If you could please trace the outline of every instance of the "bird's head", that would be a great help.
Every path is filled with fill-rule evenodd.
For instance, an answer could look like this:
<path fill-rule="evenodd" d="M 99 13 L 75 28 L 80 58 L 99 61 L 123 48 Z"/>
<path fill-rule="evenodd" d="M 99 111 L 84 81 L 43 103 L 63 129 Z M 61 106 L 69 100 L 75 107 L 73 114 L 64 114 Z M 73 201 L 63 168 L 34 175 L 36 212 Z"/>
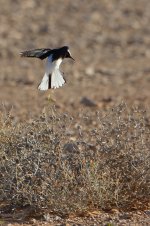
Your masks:
<path fill-rule="evenodd" d="M 73 57 L 72 58 L 71 54 L 69 50 L 69 47 L 68 46 L 64 46 L 65 52 L 65 58 L 70 58 L 75 61 Z"/>

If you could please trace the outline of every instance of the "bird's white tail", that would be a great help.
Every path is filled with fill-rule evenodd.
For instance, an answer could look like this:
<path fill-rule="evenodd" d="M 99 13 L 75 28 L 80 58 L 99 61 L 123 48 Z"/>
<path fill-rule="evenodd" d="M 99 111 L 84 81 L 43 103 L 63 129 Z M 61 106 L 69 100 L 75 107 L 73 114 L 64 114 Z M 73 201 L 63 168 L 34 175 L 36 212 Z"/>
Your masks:
<path fill-rule="evenodd" d="M 52 74 L 51 77 L 51 88 L 54 88 L 55 89 L 60 87 L 64 85 L 66 81 L 65 80 L 63 77 L 63 76 L 59 70 L 60 69 L 55 69 Z"/>
<path fill-rule="evenodd" d="M 61 87 L 65 82 L 65 78 L 64 80 L 63 76 L 59 70 L 59 67 L 62 61 L 62 59 L 58 59 L 57 61 L 52 61 L 52 55 L 47 58 L 47 60 L 46 67 L 44 76 L 39 86 L 38 87 L 39 90 L 43 90 L 43 91 L 47 90 L 51 88 L 55 89 Z"/>
<path fill-rule="evenodd" d="M 55 89 L 60 87 L 64 85 L 62 84 L 65 84 L 66 81 L 65 80 L 63 77 L 63 76 L 59 70 L 60 69 L 55 69 L 52 74 L 49 74 L 49 75 L 46 73 L 45 73 L 43 78 L 39 86 L 38 87 L 39 90 L 44 91 L 45 91 L 51 88 Z"/>
<path fill-rule="evenodd" d="M 39 90 L 44 91 L 48 90 L 49 88 L 49 75 L 46 73 L 45 73 L 43 78 L 39 86 L 38 87 Z"/>

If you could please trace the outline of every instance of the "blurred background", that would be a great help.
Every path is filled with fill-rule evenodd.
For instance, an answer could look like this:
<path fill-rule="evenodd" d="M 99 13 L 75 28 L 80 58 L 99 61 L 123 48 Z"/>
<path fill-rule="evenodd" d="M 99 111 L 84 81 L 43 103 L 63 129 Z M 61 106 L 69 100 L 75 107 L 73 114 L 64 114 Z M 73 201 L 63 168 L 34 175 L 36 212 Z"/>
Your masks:
<path fill-rule="evenodd" d="M 124 101 L 130 106 L 134 105 L 143 106 L 149 109 L 150 99 L 150 1 L 148 0 L 80 0 L 73 1 L 69 0 L 46 0 L 42 1 L 38 0 L 23 1 L 15 0 L 0 0 L 1 5 L 0 10 L 0 104 L 0 111 L 11 111 L 14 118 L 18 121 L 28 120 L 42 113 L 44 107 L 50 104 L 47 100 L 48 92 L 41 92 L 36 89 L 43 76 L 45 68 L 45 61 L 41 61 L 37 59 L 20 58 L 19 52 L 24 50 L 38 48 L 54 48 L 69 45 L 72 56 L 76 59 L 75 63 L 68 59 L 64 60 L 60 70 L 65 73 L 67 84 L 61 88 L 53 91 L 53 96 L 57 109 L 62 112 L 67 111 L 72 113 L 76 112 L 84 107 L 92 109 L 105 110 Z"/>

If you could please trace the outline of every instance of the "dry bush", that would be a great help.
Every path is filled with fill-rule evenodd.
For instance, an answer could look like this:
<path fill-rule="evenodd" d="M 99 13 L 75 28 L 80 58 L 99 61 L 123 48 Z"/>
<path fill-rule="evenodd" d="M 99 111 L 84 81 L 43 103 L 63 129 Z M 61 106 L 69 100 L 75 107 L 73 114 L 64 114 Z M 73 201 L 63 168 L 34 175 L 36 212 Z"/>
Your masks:
<path fill-rule="evenodd" d="M 38 119 L 17 127 L 12 125 L 9 118 L 1 120 L 0 145 L 0 187 L 1 199 L 14 206 L 23 206 L 30 205 L 36 208 L 48 208 L 52 211 L 58 212 L 62 214 L 73 212 L 81 212 L 96 208 L 107 209 L 116 207 L 121 209 L 132 208 L 143 208 L 149 201 L 150 196 L 149 192 L 150 154 L 149 150 L 150 144 L 150 125 L 145 111 L 137 109 L 128 109 L 124 103 L 105 114 L 98 112 L 82 112 L 74 118 L 67 114 L 57 114 L 55 108 L 50 110 L 48 114 L 44 114 Z"/>

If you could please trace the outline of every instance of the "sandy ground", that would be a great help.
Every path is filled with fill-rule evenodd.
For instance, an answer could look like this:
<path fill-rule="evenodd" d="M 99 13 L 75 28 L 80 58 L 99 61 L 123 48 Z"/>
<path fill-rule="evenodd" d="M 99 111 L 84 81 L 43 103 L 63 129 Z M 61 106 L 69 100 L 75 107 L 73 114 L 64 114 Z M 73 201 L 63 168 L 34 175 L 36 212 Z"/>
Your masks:
<path fill-rule="evenodd" d="M 59 107 L 60 111 L 67 111 L 71 112 L 76 111 L 83 107 L 81 101 L 83 97 L 89 98 L 98 105 L 99 109 L 109 108 L 123 101 L 131 105 L 135 104 L 149 108 L 150 100 L 150 93 L 149 89 L 150 81 L 150 34 L 150 30 L 149 26 L 150 18 L 150 4 L 149 0 L 131 0 L 121 1 L 117 0 L 87 1 L 83 1 L 79 0 L 72 2 L 68 0 L 64 1 L 52 1 L 44 0 L 43 2 L 31 0 L 26 2 L 1 0 L 0 15 L 1 26 L 0 31 L 1 35 L 0 40 L 0 88 L 1 92 L 0 99 L 2 111 L 11 109 L 12 115 L 18 121 L 31 118 L 41 113 L 44 107 L 50 105 L 47 101 L 48 92 L 38 92 L 37 87 L 44 73 L 45 62 L 35 59 L 20 58 L 19 52 L 27 49 L 47 47 L 52 48 L 68 45 L 76 62 L 66 59 L 61 68 L 65 75 L 67 83 L 64 87 L 53 91 L 52 96 L 56 100 L 55 104 Z"/>
<path fill-rule="evenodd" d="M 68 59 L 64 60 L 61 69 L 65 74 L 67 84 L 61 88 L 50 92 L 59 112 L 67 111 L 72 114 L 81 110 L 85 105 L 88 111 L 93 107 L 88 107 L 89 103 L 85 101 L 85 97 L 95 105 L 97 110 L 103 110 L 110 109 L 123 101 L 130 106 L 135 105 L 146 108 L 149 112 L 150 100 L 150 14 L 150 0 L 94 0 L 75 0 L 77 1 L 62 0 L 52 1 L 46 0 L 42 1 L 36 0 L 25 1 L 13 0 L 1 0 L 0 15 L 1 26 L 0 27 L 0 98 L 0 109 L 4 114 L 10 111 L 15 122 L 24 122 L 32 119 L 42 113 L 45 109 L 54 103 L 47 101 L 48 92 L 38 92 L 37 87 L 44 73 L 45 62 L 35 59 L 20 58 L 19 52 L 27 49 L 48 47 L 53 48 L 68 45 L 72 54 L 75 59 L 75 63 Z M 59 224 L 55 225 L 73 225 L 69 223 Z M 89 223 L 89 225 L 99 225 L 99 223 Z M 39 225 L 34 222 L 30 225 Z M 122 223 L 115 225 L 128 225 Z M 141 219 L 145 218 L 144 212 Z M 81 223 L 75 225 L 86 225 Z M 143 223 L 138 225 L 144 225 Z"/>

